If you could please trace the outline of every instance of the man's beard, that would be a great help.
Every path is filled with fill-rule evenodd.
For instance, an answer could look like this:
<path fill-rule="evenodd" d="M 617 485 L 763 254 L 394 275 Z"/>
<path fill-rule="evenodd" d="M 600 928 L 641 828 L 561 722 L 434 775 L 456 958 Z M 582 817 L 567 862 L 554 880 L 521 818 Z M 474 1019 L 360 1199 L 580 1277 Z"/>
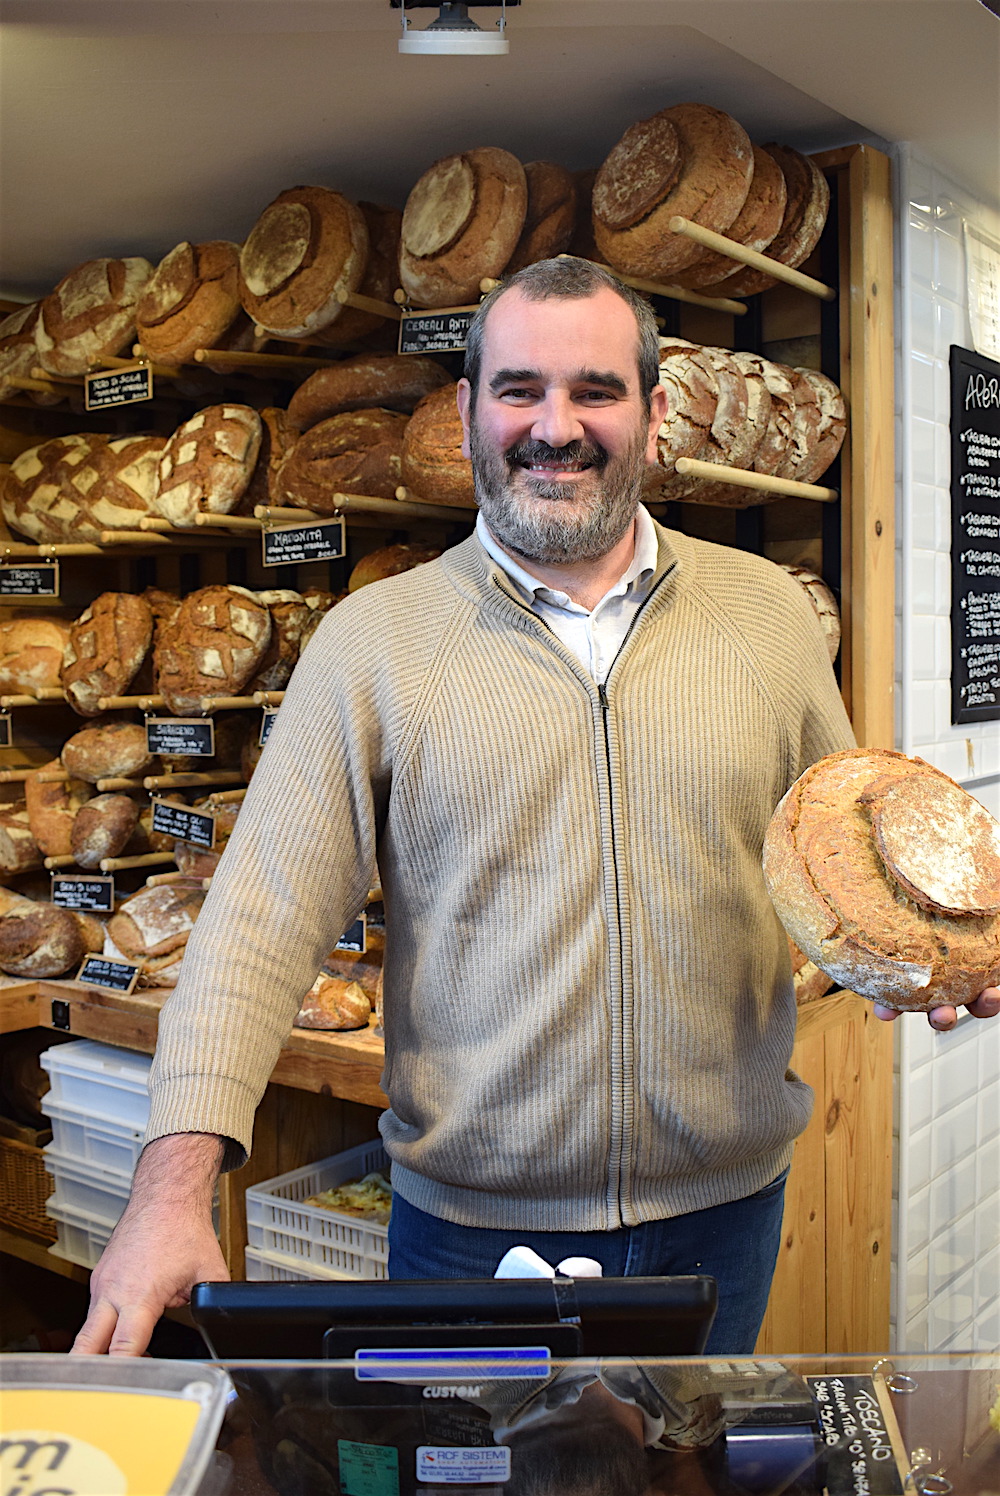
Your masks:
<path fill-rule="evenodd" d="M 597 559 L 611 551 L 624 536 L 635 517 L 645 471 L 646 427 L 637 430 L 634 441 L 614 458 L 598 443 L 577 441 L 555 450 L 543 442 L 525 440 L 501 454 L 486 444 L 472 418 L 470 444 L 478 505 L 491 532 L 509 553 L 547 565 Z M 547 481 L 530 476 L 519 464 L 554 459 L 591 464 L 584 477 L 568 481 Z"/>

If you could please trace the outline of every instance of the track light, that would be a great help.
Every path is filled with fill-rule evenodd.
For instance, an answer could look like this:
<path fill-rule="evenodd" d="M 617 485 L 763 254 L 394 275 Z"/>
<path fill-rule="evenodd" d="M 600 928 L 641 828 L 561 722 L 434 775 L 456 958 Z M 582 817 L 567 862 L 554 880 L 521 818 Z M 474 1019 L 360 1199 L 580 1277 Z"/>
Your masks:
<path fill-rule="evenodd" d="M 506 0 L 500 0 L 501 15 L 494 32 L 482 29 L 468 14 L 469 6 L 464 0 L 441 0 L 438 17 L 425 29 L 413 29 L 406 14 L 408 0 L 402 0 L 401 9 L 402 33 L 398 46 L 401 53 L 415 55 L 456 55 L 491 56 L 506 55 L 509 51 L 509 43 L 506 37 Z"/>

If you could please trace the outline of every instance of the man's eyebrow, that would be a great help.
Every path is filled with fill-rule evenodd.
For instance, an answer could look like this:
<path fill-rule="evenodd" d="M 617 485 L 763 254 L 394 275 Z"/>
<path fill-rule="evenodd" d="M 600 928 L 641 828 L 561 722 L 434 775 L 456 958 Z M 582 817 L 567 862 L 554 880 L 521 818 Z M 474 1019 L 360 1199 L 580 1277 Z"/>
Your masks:
<path fill-rule="evenodd" d="M 622 395 L 628 394 L 627 384 L 617 373 L 580 367 L 572 374 L 570 382 L 575 385 L 582 384 L 601 387 Z M 491 392 L 495 393 L 506 386 L 543 382 L 542 370 L 536 369 L 516 369 L 509 368 L 498 370 L 490 380 L 489 385 Z"/>
<path fill-rule="evenodd" d="M 514 384 L 534 383 L 541 380 L 541 371 L 537 369 L 517 369 L 507 368 L 498 370 L 490 380 L 490 390 L 494 393 L 504 386 Z"/>

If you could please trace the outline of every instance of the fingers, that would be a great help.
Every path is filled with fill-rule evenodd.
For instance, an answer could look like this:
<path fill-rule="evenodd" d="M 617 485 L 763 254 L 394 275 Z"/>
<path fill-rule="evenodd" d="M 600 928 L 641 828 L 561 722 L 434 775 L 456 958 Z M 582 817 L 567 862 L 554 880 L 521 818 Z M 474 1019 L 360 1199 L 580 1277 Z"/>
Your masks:
<path fill-rule="evenodd" d="M 931 1027 L 939 1032 L 946 1032 L 954 1028 L 958 1020 L 958 1013 L 954 1006 L 948 1005 L 942 1005 L 931 1010 L 927 1015 L 927 1020 Z"/>
<path fill-rule="evenodd" d="M 118 1321 L 118 1311 L 110 1301 L 105 1299 L 99 1299 L 92 1303 L 87 1319 L 78 1334 L 71 1348 L 70 1354 L 105 1354 L 111 1343 Z"/>
<path fill-rule="evenodd" d="M 141 1356 L 147 1349 L 154 1329 L 160 1316 L 159 1311 L 153 1311 L 141 1305 L 125 1306 L 118 1316 L 117 1325 L 108 1348 L 110 1356 Z"/>
<path fill-rule="evenodd" d="M 995 1017 L 1000 1011 L 1000 988 L 992 987 L 986 989 L 977 997 L 975 1001 L 967 1005 L 968 1010 L 974 1017 L 982 1019 Z"/>
<path fill-rule="evenodd" d="M 901 1016 L 899 1010 L 882 1005 L 876 1001 L 873 1006 L 874 1013 L 875 1017 L 884 1022 L 893 1022 Z"/>

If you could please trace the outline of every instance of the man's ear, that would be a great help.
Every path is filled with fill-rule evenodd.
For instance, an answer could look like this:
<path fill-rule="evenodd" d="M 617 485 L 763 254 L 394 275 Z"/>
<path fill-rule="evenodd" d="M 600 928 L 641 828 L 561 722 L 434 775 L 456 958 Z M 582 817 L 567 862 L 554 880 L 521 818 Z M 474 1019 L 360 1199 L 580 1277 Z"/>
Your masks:
<path fill-rule="evenodd" d="M 462 455 L 467 459 L 471 457 L 470 442 L 470 423 L 472 404 L 472 391 L 468 380 L 463 377 L 458 383 L 456 393 L 456 400 L 463 427 Z"/>
<path fill-rule="evenodd" d="M 666 389 L 658 383 L 651 392 L 650 399 L 650 411 L 648 432 L 647 463 L 655 463 L 657 459 L 657 439 L 660 428 L 668 412 L 668 398 Z"/>

